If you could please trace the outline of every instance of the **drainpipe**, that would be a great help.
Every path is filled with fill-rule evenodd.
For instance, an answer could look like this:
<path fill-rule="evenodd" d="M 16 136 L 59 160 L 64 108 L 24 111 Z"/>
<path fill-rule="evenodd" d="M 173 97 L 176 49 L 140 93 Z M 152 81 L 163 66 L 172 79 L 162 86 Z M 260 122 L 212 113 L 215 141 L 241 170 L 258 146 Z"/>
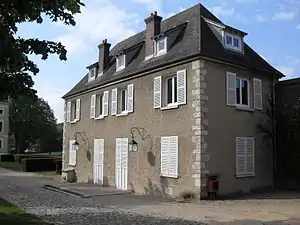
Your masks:
<path fill-rule="evenodd" d="M 273 100 L 272 105 L 273 103 L 272 112 L 272 134 L 273 156 L 273 189 L 276 185 L 277 167 L 277 148 L 276 131 L 276 107 L 275 102 L 276 104 L 275 97 L 276 93 L 275 90 L 275 86 L 277 82 L 277 81 L 273 76 L 272 81 L 272 94 Z"/>

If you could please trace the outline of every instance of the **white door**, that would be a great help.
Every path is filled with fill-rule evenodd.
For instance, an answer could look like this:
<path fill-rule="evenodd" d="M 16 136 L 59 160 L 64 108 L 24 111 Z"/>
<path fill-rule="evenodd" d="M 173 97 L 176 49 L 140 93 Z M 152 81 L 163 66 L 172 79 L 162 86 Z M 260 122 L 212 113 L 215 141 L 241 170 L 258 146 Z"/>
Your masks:
<path fill-rule="evenodd" d="M 116 167 L 115 176 L 116 188 L 120 189 L 127 190 L 128 169 L 128 138 L 116 138 L 116 158 L 115 163 Z"/>
<path fill-rule="evenodd" d="M 104 155 L 104 139 L 95 139 L 94 142 L 94 151 L 93 170 L 93 180 L 95 184 L 103 184 L 103 173 Z"/>

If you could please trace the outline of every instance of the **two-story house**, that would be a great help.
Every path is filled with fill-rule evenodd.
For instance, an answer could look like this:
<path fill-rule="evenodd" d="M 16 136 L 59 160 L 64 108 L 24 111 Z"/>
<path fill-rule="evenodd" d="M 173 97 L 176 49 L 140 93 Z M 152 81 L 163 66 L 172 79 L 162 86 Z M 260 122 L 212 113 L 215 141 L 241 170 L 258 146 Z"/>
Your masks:
<path fill-rule="evenodd" d="M 8 148 L 9 132 L 9 107 L 8 98 L 6 97 L 0 96 L 0 154 L 7 154 L 9 150 Z"/>
<path fill-rule="evenodd" d="M 63 149 L 63 168 L 71 167 L 75 169 L 77 182 L 93 182 L 139 193 L 161 193 L 176 196 L 185 191 L 193 191 L 198 194 L 205 195 L 208 175 L 219 175 L 219 194 L 225 194 L 268 186 L 272 185 L 272 148 L 265 146 L 261 136 L 256 129 L 257 124 L 265 115 L 264 109 L 268 97 L 273 95 L 274 83 L 283 75 L 271 66 L 244 42 L 246 33 L 223 23 L 202 5 L 198 4 L 165 20 L 155 12 L 145 19 L 145 30 L 118 43 L 112 49 L 106 39 L 99 46 L 99 60 L 87 67 L 88 72 L 81 81 L 64 96 L 65 104 L 65 115 Z"/>

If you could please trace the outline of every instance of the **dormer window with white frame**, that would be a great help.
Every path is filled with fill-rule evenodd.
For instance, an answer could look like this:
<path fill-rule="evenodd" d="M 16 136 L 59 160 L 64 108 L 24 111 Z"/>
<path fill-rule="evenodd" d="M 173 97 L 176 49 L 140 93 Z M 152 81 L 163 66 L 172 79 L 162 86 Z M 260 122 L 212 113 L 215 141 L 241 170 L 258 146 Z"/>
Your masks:
<path fill-rule="evenodd" d="M 95 79 L 96 78 L 97 68 L 95 67 L 91 68 L 89 70 L 89 81 L 91 81 Z"/>
<path fill-rule="evenodd" d="M 241 52 L 243 51 L 243 45 L 242 40 L 243 42 L 242 38 L 236 35 L 231 34 L 229 33 L 225 33 L 224 36 L 225 47 L 229 49 Z"/>
<path fill-rule="evenodd" d="M 116 59 L 116 70 L 117 72 L 123 70 L 125 68 L 126 60 L 126 55 L 125 54 L 118 56 Z"/>
<path fill-rule="evenodd" d="M 161 37 L 163 38 L 159 38 L 156 42 L 156 56 L 163 55 L 167 53 L 167 37 Z"/>

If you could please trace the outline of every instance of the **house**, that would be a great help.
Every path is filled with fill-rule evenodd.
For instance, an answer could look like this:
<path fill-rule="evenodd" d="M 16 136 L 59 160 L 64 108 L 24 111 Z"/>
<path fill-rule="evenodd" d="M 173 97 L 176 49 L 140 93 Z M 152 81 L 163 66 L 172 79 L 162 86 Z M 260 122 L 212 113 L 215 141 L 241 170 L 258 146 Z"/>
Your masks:
<path fill-rule="evenodd" d="M 9 151 L 8 145 L 9 139 L 9 107 L 8 98 L 6 97 L 0 96 L 0 154 L 7 154 Z"/>
<path fill-rule="evenodd" d="M 283 75 L 271 66 L 244 42 L 246 33 L 223 23 L 202 5 L 198 4 L 165 20 L 155 12 L 145 19 L 145 30 L 118 43 L 112 49 L 106 39 L 99 46 L 99 59 L 87 67 L 88 72 L 63 98 L 65 102 L 65 116 L 63 146 L 63 168 L 71 167 L 75 169 L 77 182 L 92 182 L 141 193 L 177 196 L 184 191 L 192 191 L 201 197 L 206 195 L 207 178 L 217 175 L 219 180 L 219 194 L 223 195 L 272 185 L 272 147 L 264 147 L 262 135 L 255 128 L 265 117 L 265 104 L 269 96 L 274 96 L 274 85 Z"/>

